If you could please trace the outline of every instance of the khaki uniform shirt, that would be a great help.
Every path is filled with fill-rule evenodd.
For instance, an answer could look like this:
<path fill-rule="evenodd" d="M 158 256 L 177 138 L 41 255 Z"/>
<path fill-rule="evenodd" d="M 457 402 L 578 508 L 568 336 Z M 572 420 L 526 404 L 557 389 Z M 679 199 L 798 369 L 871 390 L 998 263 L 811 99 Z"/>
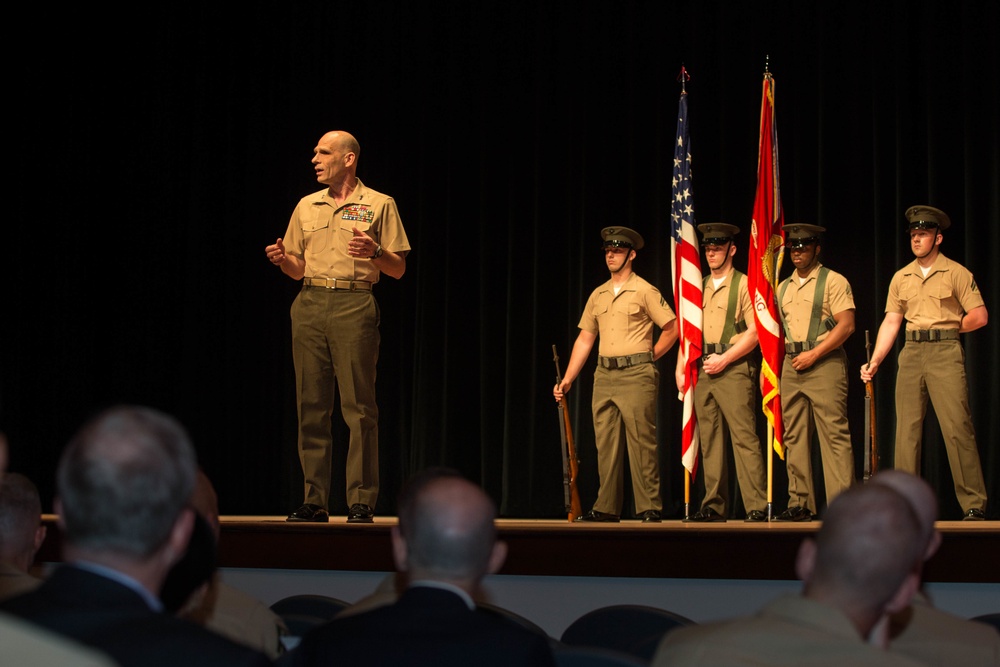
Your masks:
<path fill-rule="evenodd" d="M 96 649 L 84 645 L 48 630 L 39 625 L 25 621 L 5 613 L 0 613 L 0 664 L 24 667 L 115 667 L 118 663 Z"/>
<path fill-rule="evenodd" d="M 0 562 L 0 600 L 6 599 L 35 589 L 42 583 L 41 579 L 30 574 L 22 571 L 10 564 L 5 562 Z"/>
<path fill-rule="evenodd" d="M 804 283 L 800 283 L 798 275 L 796 271 L 780 285 L 778 290 L 781 300 L 780 307 L 787 324 L 787 334 L 791 341 L 801 342 L 807 340 L 810 326 L 819 271 L 822 264 L 818 263 L 807 276 Z M 850 285 L 844 276 L 831 270 L 826 278 L 821 315 L 821 321 L 846 310 L 856 309 Z M 830 332 L 821 327 L 820 331 L 815 341 L 822 341 Z"/>
<path fill-rule="evenodd" d="M 727 341 L 720 341 L 726 322 L 726 317 L 728 309 L 732 279 L 736 271 L 732 269 L 720 285 L 716 288 L 714 280 L 710 275 L 707 284 L 703 290 L 703 342 L 711 344 L 716 343 L 734 344 L 742 334 L 736 334 Z M 742 275 L 738 285 L 739 292 L 736 311 L 734 315 L 734 323 L 751 321 L 754 316 L 753 304 L 748 291 L 748 279 L 746 275 Z"/>
<path fill-rule="evenodd" d="M 802 596 L 788 595 L 773 600 L 752 616 L 679 628 L 669 632 L 659 646 L 650 665 L 654 667 L 704 667 L 724 665 L 731 667 L 758 665 L 801 667 L 862 666 L 883 667 L 924 664 L 901 655 L 891 653 L 868 644 L 858 633 L 847 617 L 837 610 Z"/>
<path fill-rule="evenodd" d="M 578 327 L 599 336 L 599 355 L 607 357 L 624 356 L 653 351 L 653 325 L 664 328 L 676 319 L 674 312 L 664 300 L 658 289 L 633 272 L 616 296 L 611 279 L 599 287 L 591 295 L 584 309 Z"/>
<path fill-rule="evenodd" d="M 908 609 L 894 616 L 890 631 L 889 650 L 895 653 L 909 656 L 932 665 L 947 667 L 958 665 L 965 667 L 995 667 L 1000 664 L 1000 634 L 992 626 L 967 619 L 934 608 L 924 594 L 918 593 Z"/>
<path fill-rule="evenodd" d="M 985 303 L 971 272 L 963 266 L 939 254 L 925 279 L 916 260 L 896 272 L 891 280 L 885 312 L 902 314 L 907 321 L 906 330 L 947 329 L 959 329 L 964 315 L 971 310 Z"/>
<path fill-rule="evenodd" d="M 283 652 L 282 637 L 288 635 L 288 630 L 280 616 L 259 600 L 223 582 L 217 573 L 206 594 L 199 602 L 198 608 L 184 610 L 184 617 L 201 624 L 219 634 L 264 653 L 272 659 L 277 659 Z"/>
<path fill-rule="evenodd" d="M 283 242 L 287 253 L 306 260 L 305 277 L 345 279 L 378 283 L 380 272 L 371 260 L 351 257 L 347 252 L 348 243 L 353 237 L 352 227 L 365 232 L 386 250 L 405 255 L 411 249 L 393 198 L 366 187 L 359 179 L 357 185 L 348 199 L 339 207 L 325 189 L 303 197 L 293 211 Z"/>

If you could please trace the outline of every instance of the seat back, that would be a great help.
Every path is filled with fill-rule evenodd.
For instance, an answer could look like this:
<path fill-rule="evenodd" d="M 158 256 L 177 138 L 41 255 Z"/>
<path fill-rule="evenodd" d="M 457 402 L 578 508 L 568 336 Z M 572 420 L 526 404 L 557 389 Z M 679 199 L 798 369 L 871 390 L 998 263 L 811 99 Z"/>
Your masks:
<path fill-rule="evenodd" d="M 552 639 L 545 630 L 531 620 L 512 611 L 489 603 L 480 602 L 475 606 L 478 612 L 501 618 L 548 639 Z"/>
<path fill-rule="evenodd" d="M 559 640 L 569 646 L 593 647 L 608 649 L 628 654 L 647 662 L 651 660 L 661 639 L 674 628 L 695 624 L 691 619 L 667 610 L 643 605 L 613 605 L 593 610 L 581 616 L 568 626 Z"/>
<path fill-rule="evenodd" d="M 282 619 L 288 629 L 288 634 L 280 638 L 286 651 L 294 649 L 305 634 L 314 627 L 321 625 L 333 619 L 336 614 L 349 605 L 346 601 L 329 596 L 314 594 L 298 594 L 283 598 L 270 605 L 270 609 Z"/>
<path fill-rule="evenodd" d="M 271 610 L 280 616 L 297 615 L 316 617 L 325 620 L 330 620 L 340 611 L 350 605 L 346 601 L 329 596 L 313 594 L 300 594 L 286 597 L 279 600 L 270 605 Z"/>
<path fill-rule="evenodd" d="M 970 620 L 988 624 L 1000 631 L 1000 613 L 991 613 L 989 614 L 985 614 L 973 617 Z"/>
<path fill-rule="evenodd" d="M 637 658 L 629 654 L 609 649 L 583 646 L 570 646 L 563 644 L 554 647 L 553 653 L 557 667 L 647 667 L 649 662 Z"/>

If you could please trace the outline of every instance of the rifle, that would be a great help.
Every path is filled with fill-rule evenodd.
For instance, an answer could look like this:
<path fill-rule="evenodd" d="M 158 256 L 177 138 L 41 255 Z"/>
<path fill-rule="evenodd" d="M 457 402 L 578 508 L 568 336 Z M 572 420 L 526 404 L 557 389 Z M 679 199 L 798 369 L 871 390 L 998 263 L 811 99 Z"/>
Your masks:
<path fill-rule="evenodd" d="M 867 482 L 872 476 L 878 472 L 879 458 L 877 447 L 876 420 L 874 405 L 873 382 L 870 380 L 865 383 L 865 424 L 863 481 Z M 870 338 L 870 333 L 867 329 L 865 333 L 867 362 L 870 363 L 872 348 Z"/>
<path fill-rule="evenodd" d="M 568 518 L 571 522 L 577 517 L 582 515 L 582 508 L 577 487 L 578 463 L 573 436 L 569 412 L 564 400 L 559 400 L 558 404 L 559 416 L 559 425 L 562 447 L 562 455 L 565 510 L 568 514 Z M 557 349 L 554 344 L 552 347 L 556 372 L 556 386 L 560 385 L 562 380 Z"/>

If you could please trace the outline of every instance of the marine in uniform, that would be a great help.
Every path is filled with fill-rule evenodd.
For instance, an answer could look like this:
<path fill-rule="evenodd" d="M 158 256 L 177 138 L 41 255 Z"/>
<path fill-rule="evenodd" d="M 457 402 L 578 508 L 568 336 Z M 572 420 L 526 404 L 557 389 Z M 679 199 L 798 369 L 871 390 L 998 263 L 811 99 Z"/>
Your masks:
<path fill-rule="evenodd" d="M 654 362 L 665 354 L 676 342 L 675 314 L 656 288 L 633 272 L 632 263 L 644 243 L 639 233 L 627 227 L 605 227 L 601 233 L 610 279 L 590 295 L 579 323 L 580 332 L 575 342 L 564 378 L 553 390 L 556 401 L 561 400 L 581 371 L 599 337 L 599 362 L 595 370 L 592 404 L 600 483 L 598 497 L 591 511 L 579 517 L 577 521 L 619 522 L 623 503 L 624 457 L 627 446 L 636 513 L 643 522 L 661 521 L 662 506 L 656 430 L 656 409 L 659 373 Z M 654 325 L 662 330 L 654 345 L 653 334 Z M 624 426 L 626 443 L 621 442 L 620 432 Z"/>
<path fill-rule="evenodd" d="M 755 408 L 755 370 L 751 353 L 756 348 L 758 340 L 747 276 L 733 267 L 732 259 L 736 252 L 734 237 L 739 231 L 738 226 L 722 223 L 707 223 L 698 225 L 710 274 L 703 280 L 703 354 L 694 393 L 694 404 L 699 432 L 705 495 L 700 509 L 685 520 L 696 522 L 725 521 L 729 511 L 726 447 L 727 436 L 732 444 L 737 476 L 748 521 L 758 522 L 767 520 L 765 509 L 767 502 L 764 462 L 756 429 Z M 677 380 L 679 388 L 683 386 L 683 361 L 678 354 Z"/>
<path fill-rule="evenodd" d="M 895 401 L 896 413 L 895 468 L 919 475 L 924 418 L 929 397 L 939 421 L 958 499 L 966 520 L 985 520 L 987 497 L 971 414 L 965 368 L 965 358 L 959 335 L 986 326 L 988 315 L 983 298 L 970 270 L 941 254 L 942 232 L 950 227 L 951 220 L 942 210 L 926 205 L 916 205 L 905 211 L 911 247 L 915 260 L 895 273 L 890 283 L 884 318 L 870 362 L 861 368 L 861 379 L 866 382 L 872 378 L 895 343 L 900 327 L 905 319 L 905 344 L 898 358 Z"/>
<path fill-rule="evenodd" d="M 378 411 L 375 392 L 376 366 L 379 348 L 379 309 L 371 289 L 383 273 L 399 279 L 405 271 L 405 259 L 410 247 L 393 198 L 366 187 L 355 175 L 360 148 L 355 138 L 344 131 L 326 132 L 314 150 L 313 162 L 318 182 L 328 187 L 302 198 L 292 213 L 285 236 L 266 248 L 268 259 L 303 285 L 291 308 L 293 357 L 297 388 L 298 447 L 304 478 L 304 504 L 288 517 L 288 521 L 328 522 L 328 506 L 332 461 L 332 423 L 335 389 L 339 389 L 342 416 L 350 431 L 345 477 L 349 522 L 372 522 L 379 489 L 378 450 Z"/>
<path fill-rule="evenodd" d="M 847 412 L 847 360 L 842 345 L 855 330 L 855 306 L 850 285 L 845 277 L 820 264 L 822 226 L 807 224 L 791 224 L 782 226 L 795 271 L 778 286 L 777 296 L 785 337 L 786 355 L 781 374 L 781 404 L 786 462 L 789 484 L 789 507 L 776 518 L 780 521 L 809 521 L 819 512 L 814 490 L 811 457 L 812 433 L 817 433 L 819 441 L 827 503 L 854 483 L 854 466 Z"/>

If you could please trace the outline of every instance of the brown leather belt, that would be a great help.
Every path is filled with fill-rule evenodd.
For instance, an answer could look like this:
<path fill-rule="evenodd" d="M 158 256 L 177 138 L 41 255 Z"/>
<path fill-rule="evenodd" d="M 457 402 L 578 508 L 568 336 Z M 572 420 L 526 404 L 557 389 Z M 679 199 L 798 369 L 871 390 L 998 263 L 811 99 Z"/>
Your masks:
<path fill-rule="evenodd" d="M 370 282 L 364 281 L 341 279 L 305 277 L 303 280 L 305 286 L 321 288 L 332 290 L 363 291 L 371 291 L 372 285 Z"/>
<path fill-rule="evenodd" d="M 653 361 L 653 356 L 652 352 L 645 352 L 631 355 L 616 357 L 608 357 L 600 356 L 598 357 L 600 365 L 604 368 L 613 370 L 631 367 L 645 363 L 649 363 Z"/>
<path fill-rule="evenodd" d="M 929 329 L 927 330 L 907 330 L 905 333 L 905 340 L 917 342 L 936 342 L 944 340 L 959 340 L 959 333 L 958 329 Z"/>

